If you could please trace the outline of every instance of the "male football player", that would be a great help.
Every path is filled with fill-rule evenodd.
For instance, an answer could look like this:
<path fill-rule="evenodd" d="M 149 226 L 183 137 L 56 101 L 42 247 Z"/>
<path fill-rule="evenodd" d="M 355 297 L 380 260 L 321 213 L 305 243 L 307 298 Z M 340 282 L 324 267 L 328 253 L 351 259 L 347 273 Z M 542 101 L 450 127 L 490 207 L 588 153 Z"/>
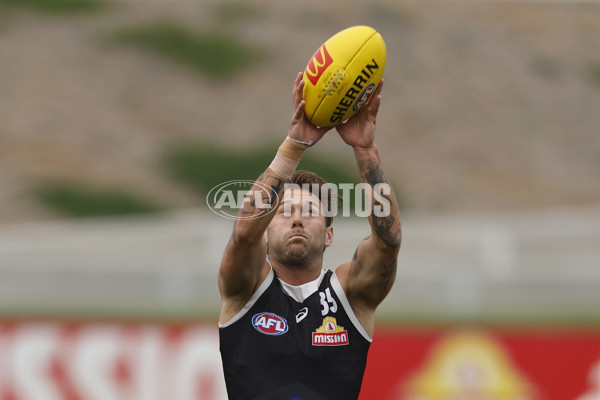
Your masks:
<path fill-rule="evenodd" d="M 233 232 L 224 252 L 219 272 L 218 283 L 222 301 L 219 324 L 220 347 L 229 399 L 332 399 L 349 400 L 358 398 L 374 327 L 375 310 L 389 292 L 394 281 L 401 238 L 400 222 L 397 204 L 392 190 L 385 192 L 382 201 L 372 201 L 372 211 L 368 219 L 372 233 L 359 243 L 350 261 L 330 270 L 323 267 L 323 253 L 333 242 L 332 218 L 322 211 L 331 207 L 332 198 L 320 189 L 326 182 L 315 173 L 295 170 L 303 153 L 317 143 L 330 128 L 320 128 L 309 123 L 304 114 L 305 102 L 302 97 L 304 83 L 301 72 L 296 79 L 293 91 L 295 109 L 288 134 L 270 165 L 258 179 L 252 190 L 259 191 L 266 186 L 260 208 L 256 201 L 246 201 L 234 225 Z M 382 168 L 377 148 L 374 142 L 376 119 L 381 99 L 382 80 L 368 103 L 346 122 L 335 126 L 342 140 L 353 148 L 357 166 L 362 180 L 370 191 L 375 191 L 376 185 L 390 185 Z M 388 208 L 380 207 L 385 200 Z"/>

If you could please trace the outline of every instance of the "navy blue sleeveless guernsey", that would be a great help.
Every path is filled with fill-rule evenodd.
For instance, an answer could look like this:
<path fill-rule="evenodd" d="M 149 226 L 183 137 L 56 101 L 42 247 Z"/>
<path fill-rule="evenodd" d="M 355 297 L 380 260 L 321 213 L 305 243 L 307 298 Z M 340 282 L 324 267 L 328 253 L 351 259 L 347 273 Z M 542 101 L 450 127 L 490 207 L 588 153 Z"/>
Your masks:
<path fill-rule="evenodd" d="M 354 400 L 358 398 L 371 340 L 357 319 L 335 274 L 330 270 L 323 270 L 318 279 L 301 286 L 291 286 L 277 278 L 276 273 L 272 270 L 243 309 L 229 321 L 219 328 L 220 348 L 229 400 Z"/>

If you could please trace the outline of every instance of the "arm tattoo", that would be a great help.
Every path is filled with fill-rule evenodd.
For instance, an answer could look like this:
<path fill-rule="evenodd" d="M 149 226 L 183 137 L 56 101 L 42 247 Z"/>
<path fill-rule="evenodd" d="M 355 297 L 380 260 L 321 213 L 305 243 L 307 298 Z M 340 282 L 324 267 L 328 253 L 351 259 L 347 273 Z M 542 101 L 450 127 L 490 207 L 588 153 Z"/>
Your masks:
<path fill-rule="evenodd" d="M 382 271 L 380 275 L 380 286 L 387 287 L 395 275 L 397 270 L 397 257 L 388 263 L 384 263 L 383 266 Z M 357 261 L 358 255 L 358 245 L 353 256 L 353 263 Z M 365 238 L 366 241 L 369 237 Z"/>
<path fill-rule="evenodd" d="M 273 208 L 273 207 L 278 205 L 277 199 L 283 188 L 285 180 L 275 175 L 268 174 L 265 178 L 265 172 L 258 177 L 257 182 L 265 184 L 270 187 L 270 192 L 266 192 L 261 186 L 257 190 L 261 190 L 262 196 L 262 204 L 268 204 L 271 210 L 259 209 L 256 206 L 256 198 L 250 201 L 249 205 L 240 210 L 240 215 L 246 216 L 261 213 L 270 212 Z"/>
<path fill-rule="evenodd" d="M 396 222 L 393 213 L 387 216 L 378 217 L 373 211 L 372 218 L 373 229 L 375 233 L 388 247 L 393 248 L 399 247 L 399 232 L 394 232 L 393 228 Z M 361 174 L 366 182 L 372 187 L 379 183 L 385 183 L 389 185 L 389 182 L 385 176 L 379 162 L 368 160 L 359 162 L 359 167 Z M 381 195 L 395 208 L 391 193 L 388 195 Z M 373 207 L 377 206 L 374 202 Z"/>
<path fill-rule="evenodd" d="M 361 245 L 359 243 L 359 246 L 358 245 L 353 256 L 353 261 L 356 261 L 358 256 L 358 247 Z M 372 235 L 369 235 L 365 237 L 362 241 L 364 241 L 368 240 L 371 236 Z"/>
<path fill-rule="evenodd" d="M 382 286 L 386 287 L 395 274 L 397 269 L 397 257 L 388 264 L 384 264 L 384 268 L 383 271 L 380 276 L 381 278 L 381 286 Z"/>
<path fill-rule="evenodd" d="M 270 205 L 273 206 L 276 199 L 281 191 L 284 184 L 283 180 L 279 178 L 275 178 L 277 179 L 275 184 L 271 184 L 271 192 L 270 196 L 268 200 Z"/>

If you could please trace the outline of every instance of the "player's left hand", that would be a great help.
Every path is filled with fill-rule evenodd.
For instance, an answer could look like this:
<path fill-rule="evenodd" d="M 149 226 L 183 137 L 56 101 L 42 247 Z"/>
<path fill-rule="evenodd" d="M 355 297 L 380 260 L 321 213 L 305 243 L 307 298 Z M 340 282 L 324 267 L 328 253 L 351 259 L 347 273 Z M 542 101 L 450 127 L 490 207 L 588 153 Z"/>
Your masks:
<path fill-rule="evenodd" d="M 381 79 L 375 92 L 367 104 L 363 108 L 344 123 L 339 124 L 335 126 L 337 131 L 345 143 L 355 148 L 368 148 L 373 145 L 375 132 L 376 119 L 381 100 L 381 91 L 385 80 Z"/>

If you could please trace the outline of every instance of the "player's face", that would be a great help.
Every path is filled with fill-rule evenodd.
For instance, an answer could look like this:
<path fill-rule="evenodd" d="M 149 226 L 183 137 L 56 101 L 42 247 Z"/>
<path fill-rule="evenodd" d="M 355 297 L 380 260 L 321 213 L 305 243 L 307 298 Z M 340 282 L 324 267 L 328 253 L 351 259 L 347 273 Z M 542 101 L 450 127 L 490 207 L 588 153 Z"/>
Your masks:
<path fill-rule="evenodd" d="M 290 189 L 285 192 L 277 211 L 267 230 L 267 237 L 270 257 L 276 257 L 280 260 L 292 265 L 300 266 L 313 256 L 321 256 L 325 248 L 331 244 L 334 228 L 325 226 L 325 218 L 321 210 L 321 203 L 318 197 L 305 190 L 295 189 Z"/>

